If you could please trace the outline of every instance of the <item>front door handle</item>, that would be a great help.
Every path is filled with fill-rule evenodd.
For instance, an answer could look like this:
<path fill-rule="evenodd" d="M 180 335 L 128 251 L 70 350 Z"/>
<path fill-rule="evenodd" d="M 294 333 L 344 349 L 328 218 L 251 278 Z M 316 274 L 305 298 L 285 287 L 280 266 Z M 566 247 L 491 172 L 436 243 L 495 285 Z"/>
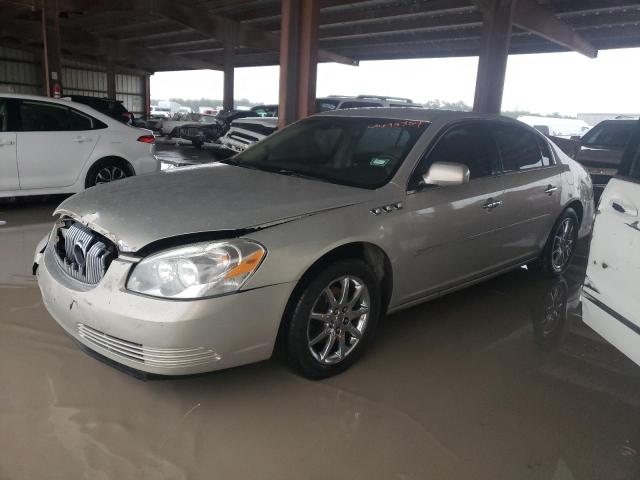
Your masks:
<path fill-rule="evenodd" d="M 551 196 L 554 192 L 558 190 L 558 186 L 548 185 L 545 190 L 544 192 L 548 195 Z"/>
<path fill-rule="evenodd" d="M 502 205 L 502 201 L 497 201 L 492 198 L 489 198 L 483 206 L 482 208 L 491 211 L 496 208 Z"/>
<path fill-rule="evenodd" d="M 624 203 L 619 200 L 611 200 L 611 207 L 616 211 L 625 215 L 632 216 L 638 216 L 638 209 L 634 207 L 625 205 Z"/>

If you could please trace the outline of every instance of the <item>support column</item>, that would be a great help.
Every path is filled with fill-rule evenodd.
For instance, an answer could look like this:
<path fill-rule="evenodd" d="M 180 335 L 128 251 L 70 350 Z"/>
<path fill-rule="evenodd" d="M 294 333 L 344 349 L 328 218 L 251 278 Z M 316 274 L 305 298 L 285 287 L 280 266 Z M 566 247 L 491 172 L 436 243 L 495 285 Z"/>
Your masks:
<path fill-rule="evenodd" d="M 491 0 L 491 8 L 484 13 L 484 24 L 481 49 L 479 59 L 474 104 L 474 112 L 483 113 L 500 113 L 501 108 L 512 28 L 512 24 L 516 0 Z"/>
<path fill-rule="evenodd" d="M 279 128 L 314 113 L 315 107 L 318 47 L 319 0 L 282 0 L 282 13 L 280 59 Z"/>
<path fill-rule="evenodd" d="M 144 103 L 143 108 L 144 109 L 143 114 L 146 118 L 149 118 L 151 107 L 150 81 L 150 74 L 144 74 L 144 95 L 143 99 Z"/>
<path fill-rule="evenodd" d="M 227 29 L 224 41 L 224 70 L 223 93 L 223 108 L 226 112 L 234 109 L 234 76 L 235 54 L 235 30 L 231 27 Z"/>
<path fill-rule="evenodd" d="M 45 87 L 47 96 L 61 95 L 62 91 L 61 39 L 60 38 L 59 15 L 58 0 L 43 0 L 43 13 L 42 17 L 43 37 L 43 61 L 45 80 Z"/>
<path fill-rule="evenodd" d="M 114 63 L 111 59 L 108 59 L 107 64 L 107 97 L 112 99 L 116 99 L 117 92 L 116 91 L 116 75 Z"/>

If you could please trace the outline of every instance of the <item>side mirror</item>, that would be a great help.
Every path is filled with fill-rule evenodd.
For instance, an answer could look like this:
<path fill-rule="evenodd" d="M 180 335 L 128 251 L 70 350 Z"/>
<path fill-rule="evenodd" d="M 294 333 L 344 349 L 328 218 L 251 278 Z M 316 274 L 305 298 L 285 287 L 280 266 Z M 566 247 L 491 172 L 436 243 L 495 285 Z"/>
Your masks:
<path fill-rule="evenodd" d="M 465 165 L 457 163 L 445 162 L 434 162 L 431 166 L 428 172 L 423 175 L 422 179 L 425 185 L 447 186 L 460 185 L 468 183 L 470 179 L 470 173 L 469 168 Z"/>

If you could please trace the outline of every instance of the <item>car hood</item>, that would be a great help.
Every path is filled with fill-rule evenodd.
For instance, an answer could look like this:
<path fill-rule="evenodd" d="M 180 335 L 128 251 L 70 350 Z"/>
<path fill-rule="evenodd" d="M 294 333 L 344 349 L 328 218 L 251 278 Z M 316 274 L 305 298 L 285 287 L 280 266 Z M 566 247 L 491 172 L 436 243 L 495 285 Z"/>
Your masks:
<path fill-rule="evenodd" d="M 215 232 L 230 232 L 263 228 L 324 211 L 364 202 L 375 198 L 375 191 L 350 187 L 216 163 L 207 165 L 168 170 L 155 174 L 131 178 L 91 188 L 64 201 L 53 214 L 70 216 L 110 239 L 124 252 L 135 252 L 153 242 L 187 234 Z"/>

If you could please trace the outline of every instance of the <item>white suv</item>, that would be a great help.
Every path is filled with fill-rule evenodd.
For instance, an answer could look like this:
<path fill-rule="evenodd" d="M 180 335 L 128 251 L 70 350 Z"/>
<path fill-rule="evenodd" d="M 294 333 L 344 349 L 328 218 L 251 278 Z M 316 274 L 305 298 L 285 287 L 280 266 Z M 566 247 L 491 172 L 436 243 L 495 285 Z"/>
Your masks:
<path fill-rule="evenodd" d="M 150 131 L 127 126 L 80 103 L 37 96 L 6 94 L 0 94 L 0 197 L 79 192 L 94 185 L 132 176 L 159 171 L 160 165 L 154 154 L 154 137 Z"/>

